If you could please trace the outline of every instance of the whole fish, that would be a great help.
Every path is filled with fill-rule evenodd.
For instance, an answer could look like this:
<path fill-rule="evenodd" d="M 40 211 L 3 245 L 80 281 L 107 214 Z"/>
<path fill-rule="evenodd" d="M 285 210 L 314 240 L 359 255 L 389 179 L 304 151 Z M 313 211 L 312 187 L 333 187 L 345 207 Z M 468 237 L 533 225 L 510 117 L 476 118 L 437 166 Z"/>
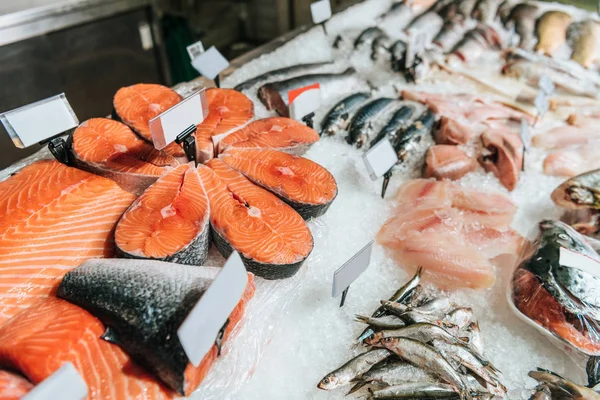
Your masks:
<path fill-rule="evenodd" d="M 282 116 L 289 117 L 288 100 L 288 91 L 317 83 L 320 83 L 322 88 L 328 84 L 342 80 L 348 79 L 354 75 L 356 71 L 352 68 L 350 68 L 340 73 L 332 73 L 312 74 L 304 75 L 276 82 L 267 83 L 259 88 L 258 93 L 258 97 L 268 110 L 276 110 Z"/>
<path fill-rule="evenodd" d="M 410 381 L 427 382 L 435 382 L 434 378 L 422 369 L 414 366 L 404 361 L 398 360 L 392 360 L 394 361 L 384 362 L 377 365 L 372 368 L 358 379 L 356 384 L 351 388 L 347 395 L 354 393 L 363 387 L 370 384 L 396 385 Z"/>
<path fill-rule="evenodd" d="M 428 109 L 423 113 L 403 132 L 395 138 L 392 144 L 398 155 L 399 160 L 403 161 L 414 148 L 415 145 L 426 135 L 431 134 L 435 121 L 435 117 L 434 112 Z"/>
<path fill-rule="evenodd" d="M 540 385 L 536 387 L 535 392 L 529 399 L 530 400 L 552 400 L 552 396 L 549 388 L 545 385 Z"/>
<path fill-rule="evenodd" d="M 434 299 L 424 303 L 416 307 L 409 307 L 409 310 L 421 313 L 421 314 L 441 316 L 445 314 L 456 305 L 450 301 L 448 297 L 439 297 L 441 298 Z"/>
<path fill-rule="evenodd" d="M 600 168 L 578 175 L 567 180 L 556 188 L 551 195 L 552 200 L 559 206 L 570 209 L 600 209 Z"/>
<path fill-rule="evenodd" d="M 568 28 L 567 35 L 567 39 L 571 44 L 573 51 L 570 59 L 575 61 L 586 68 L 592 67 L 600 57 L 600 25 L 597 21 L 591 20 L 587 20 L 574 23 Z"/>
<path fill-rule="evenodd" d="M 376 38 L 386 34 L 381 28 L 374 26 L 375 27 L 370 27 L 362 31 L 356 39 L 354 43 L 354 47 L 355 49 L 359 47 L 364 44 L 369 44 L 373 42 Z"/>
<path fill-rule="evenodd" d="M 474 321 L 469 324 L 467 328 L 467 332 L 469 335 L 469 345 L 474 351 L 480 355 L 482 355 L 484 351 L 483 339 L 481 333 L 478 322 Z M 483 357 L 479 356 L 480 360 Z"/>
<path fill-rule="evenodd" d="M 409 20 L 413 13 L 409 4 L 405 1 L 393 2 L 389 9 L 378 17 L 378 20 L 382 20 L 387 18 L 405 16 L 403 19 Z"/>
<path fill-rule="evenodd" d="M 471 321 L 473 320 L 474 316 L 472 308 L 462 307 L 458 307 L 460 308 L 456 308 L 450 312 L 444 317 L 444 321 L 452 324 L 458 326 L 460 330 L 468 326 Z"/>
<path fill-rule="evenodd" d="M 384 316 L 378 318 L 370 317 L 359 315 L 355 315 L 355 320 L 376 328 L 381 329 L 396 329 L 404 327 L 405 323 L 401 319 L 397 317 L 392 315 Z"/>
<path fill-rule="evenodd" d="M 600 399 L 600 394 L 591 389 L 576 384 L 560 376 L 549 371 L 538 369 L 538 371 L 530 371 L 528 375 L 539 382 L 545 384 L 549 389 L 552 395 L 552 398 L 562 398 L 566 392 L 568 393 L 570 399 L 575 399 L 596 400 Z"/>
<path fill-rule="evenodd" d="M 392 330 L 383 330 L 376 333 L 371 337 L 365 340 L 365 343 L 374 346 L 381 347 L 380 341 L 385 338 L 396 337 L 402 337 L 417 340 L 424 343 L 428 343 L 438 339 L 453 344 L 459 343 L 459 340 L 451 334 L 439 326 L 428 323 L 418 323 L 412 325 Z"/>
<path fill-rule="evenodd" d="M 460 400 L 471 399 L 471 395 L 467 392 L 465 383 L 459 373 L 442 357 L 440 353 L 431 346 L 412 339 L 395 337 L 393 338 L 384 338 L 381 342 L 383 346 L 403 359 L 418 367 L 424 368 L 428 372 L 437 377 L 441 380 L 453 386 L 460 391 Z"/>
<path fill-rule="evenodd" d="M 520 36 L 519 47 L 527 50 L 532 50 L 536 42 L 535 34 L 536 20 L 540 9 L 536 6 L 528 3 L 520 3 L 513 7 L 504 24 L 510 23 L 514 24 L 515 32 Z"/>
<path fill-rule="evenodd" d="M 433 39 L 442 28 L 444 23 L 444 19 L 440 15 L 433 11 L 428 11 L 413 20 L 405 30 L 405 33 L 410 37 L 415 36 L 420 34 L 424 35 L 423 43 L 426 47 L 431 43 Z"/>
<path fill-rule="evenodd" d="M 374 39 L 371 46 L 372 50 L 371 55 L 371 59 L 375 61 L 378 59 L 379 55 L 382 51 L 389 52 L 389 49 L 393 43 L 392 39 L 388 35 L 384 33 Z"/>
<path fill-rule="evenodd" d="M 354 144 L 358 148 L 362 147 L 368 140 L 372 133 L 372 122 L 381 113 L 395 100 L 391 98 L 379 98 L 366 104 L 359 109 L 353 117 L 350 123 L 346 140 L 350 144 Z"/>
<path fill-rule="evenodd" d="M 385 349 L 376 349 L 365 352 L 359 355 L 342 365 L 342 366 L 326 375 L 319 383 L 317 387 L 323 390 L 332 390 L 339 387 L 350 384 L 353 380 L 358 378 L 376 364 L 382 361 L 390 356 L 390 352 Z"/>
<path fill-rule="evenodd" d="M 475 19 L 486 24 L 490 24 L 493 23 L 497 16 L 502 0 L 478 0 L 476 5 L 471 15 Z"/>
<path fill-rule="evenodd" d="M 470 18 L 477 2 L 477 0 L 460 0 L 456 3 L 458 3 L 457 10 L 458 14 L 462 16 L 464 18 Z"/>
<path fill-rule="evenodd" d="M 566 42 L 567 30 L 572 21 L 572 17 L 567 13 L 560 11 L 548 11 L 539 18 L 536 25 L 536 33 L 538 40 L 535 50 L 546 55 L 551 56 Z"/>
<path fill-rule="evenodd" d="M 371 392 L 369 399 L 386 399 L 390 400 L 411 399 L 457 399 L 461 397 L 457 391 L 453 386 L 445 384 L 437 383 L 410 382 L 392 386 L 377 390 Z"/>
<path fill-rule="evenodd" d="M 367 93 L 359 92 L 361 93 L 355 93 L 343 99 L 334 106 L 325 116 L 321 124 L 321 134 L 334 135 L 340 130 L 345 129 L 350 118 L 350 114 L 366 101 L 371 96 Z"/>
<path fill-rule="evenodd" d="M 445 53 L 449 52 L 463 37 L 467 30 L 467 25 L 464 18 L 458 14 L 453 17 L 446 20 L 441 30 L 433 39 L 432 43 L 439 48 Z"/>
<path fill-rule="evenodd" d="M 415 107 L 411 105 L 404 105 L 393 114 L 386 124 L 370 143 L 369 147 L 373 146 L 384 138 L 388 137 L 387 138 L 393 141 L 398 132 L 408 126 L 408 123 L 415 111 Z"/>
<path fill-rule="evenodd" d="M 322 67 L 333 64 L 333 61 L 321 62 L 295 65 L 267 72 L 237 84 L 234 88 L 234 90 L 241 91 L 246 90 L 252 87 L 257 83 L 265 81 L 281 76 L 302 74 L 313 70 Z"/>
<path fill-rule="evenodd" d="M 502 41 L 500 36 L 496 30 L 492 27 L 484 24 L 480 24 L 473 29 L 467 32 L 463 38 L 458 42 L 452 52 L 452 54 L 456 55 L 464 62 L 468 63 L 479 58 L 487 49 L 500 49 L 502 46 Z"/>

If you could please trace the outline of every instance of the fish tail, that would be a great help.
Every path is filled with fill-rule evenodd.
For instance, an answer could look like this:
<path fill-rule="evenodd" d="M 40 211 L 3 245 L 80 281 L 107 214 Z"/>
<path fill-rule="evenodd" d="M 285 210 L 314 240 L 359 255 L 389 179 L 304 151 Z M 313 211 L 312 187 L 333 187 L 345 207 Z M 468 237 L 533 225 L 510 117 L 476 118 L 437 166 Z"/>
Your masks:
<path fill-rule="evenodd" d="M 349 391 L 346 395 L 347 396 L 356 392 L 369 383 L 371 383 L 368 381 L 360 381 L 354 385 Z"/>

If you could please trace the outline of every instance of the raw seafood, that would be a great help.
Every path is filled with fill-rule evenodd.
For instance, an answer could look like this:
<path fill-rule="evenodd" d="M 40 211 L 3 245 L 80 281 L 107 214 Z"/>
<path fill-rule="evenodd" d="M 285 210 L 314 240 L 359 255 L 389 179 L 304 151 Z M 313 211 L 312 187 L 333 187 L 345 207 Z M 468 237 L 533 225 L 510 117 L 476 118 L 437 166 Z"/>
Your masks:
<path fill-rule="evenodd" d="M 67 166 L 55 161 L 45 160 L 29 165 L 0 184 L 0 228 L 1 233 L 0 249 L 0 325 L 24 309 L 50 294 L 67 271 L 89 258 L 113 256 L 114 251 L 113 230 L 117 221 L 137 196 L 123 190 L 114 181 Z"/>
<path fill-rule="evenodd" d="M 405 30 L 405 33 L 410 37 L 415 37 L 420 34 L 423 35 L 423 42 L 426 46 L 431 43 L 433 39 L 442 28 L 444 21 L 440 15 L 433 11 L 427 11 L 413 20 Z"/>
<path fill-rule="evenodd" d="M 18 400 L 20 399 L 33 388 L 32 384 L 22 376 L 6 371 L 0 369 L 0 399 L 7 400 Z"/>
<path fill-rule="evenodd" d="M 465 21 L 465 18 L 459 15 L 456 15 L 451 18 L 446 20 L 440 32 L 434 37 L 433 42 L 434 45 L 439 47 L 444 53 L 446 53 L 453 49 L 456 44 L 462 39 L 467 30 L 467 25 Z"/>
<path fill-rule="evenodd" d="M 114 117 L 127 125 L 137 134 L 148 142 L 152 142 L 152 137 L 149 126 L 150 120 L 170 108 L 177 104 L 182 100 L 181 96 L 171 89 L 162 85 L 154 84 L 136 84 L 131 86 L 121 88 L 116 93 L 113 100 Z M 166 153 L 174 157 L 186 157 L 182 147 L 173 142 L 164 149 Z"/>
<path fill-rule="evenodd" d="M 414 146 L 421 141 L 424 136 L 431 133 L 435 122 L 435 118 L 431 110 L 425 110 L 409 127 L 395 137 L 392 142 L 392 145 L 397 153 L 399 160 L 405 160 L 414 149 Z"/>
<path fill-rule="evenodd" d="M 434 134 L 435 141 L 439 144 L 455 145 L 462 144 L 466 144 L 475 134 L 474 130 L 469 126 L 461 123 L 454 119 L 443 116 L 440 119 L 438 126 Z"/>
<path fill-rule="evenodd" d="M 388 138 L 392 143 L 400 133 L 402 131 L 408 127 L 409 122 L 415 111 L 415 107 L 411 105 L 404 105 L 396 111 L 394 113 L 383 128 L 381 130 L 369 144 L 369 148 L 373 146 L 384 138 Z"/>
<path fill-rule="evenodd" d="M 564 182 L 552 192 L 551 197 L 556 204 L 562 207 L 570 209 L 600 209 L 600 170 L 592 170 L 571 178 Z"/>
<path fill-rule="evenodd" d="M 362 31 L 356 39 L 354 43 L 354 47 L 355 49 L 365 44 L 369 44 L 373 42 L 376 38 L 382 35 L 386 35 L 384 31 L 378 27 L 369 27 Z"/>
<path fill-rule="evenodd" d="M 151 375 L 132 362 L 131 358 L 117 346 L 100 339 L 105 330 L 102 323 L 86 311 L 62 299 L 50 297 L 26 309 L 0 328 L 0 365 L 18 371 L 36 385 L 50 376 L 66 362 L 71 362 L 87 384 L 89 400 L 133 398 L 143 400 L 163 400 L 175 398 L 174 394 L 153 379 Z"/>
<path fill-rule="evenodd" d="M 548 388 L 552 398 L 562 398 L 567 392 L 570 399 L 600 400 L 600 394 L 594 390 L 574 383 L 556 374 L 546 370 L 538 369 L 538 371 L 531 371 L 528 375 L 542 384 L 543 386 Z"/>
<path fill-rule="evenodd" d="M 71 137 L 71 153 L 74 166 L 79 168 L 111 179 L 118 183 L 123 189 L 139 195 L 149 186 L 173 167 L 179 165 L 176 159 L 161 151 L 157 151 L 152 145 L 137 137 L 131 129 L 118 121 L 102 118 L 93 118 L 82 123 L 73 133 Z"/>
<path fill-rule="evenodd" d="M 597 61 L 599 57 L 600 35 L 600 25 L 597 21 L 591 20 L 587 20 L 572 24 L 567 33 L 568 37 L 572 43 L 573 51 L 571 55 L 571 60 L 575 61 L 586 68 L 591 68 Z"/>
<path fill-rule="evenodd" d="M 321 123 L 321 135 L 325 134 L 330 135 L 336 134 L 338 130 L 345 129 L 350 118 L 350 114 L 353 112 L 371 96 L 367 93 L 359 92 L 346 97 L 333 106 L 329 112 L 326 115 Z"/>
<path fill-rule="evenodd" d="M 575 145 L 582 145 L 592 143 L 595 141 L 600 140 L 600 131 L 592 128 L 582 128 L 570 125 L 555 127 L 546 132 L 535 135 L 532 139 L 533 146 L 549 149 L 562 148 Z"/>
<path fill-rule="evenodd" d="M 537 52 L 544 53 L 545 55 L 552 56 L 566 41 L 566 35 L 568 26 L 572 23 L 572 18 L 569 14 L 559 11 L 549 11 L 545 13 L 538 19 L 536 27 L 536 33 L 538 37 L 538 42 L 535 48 Z"/>
<path fill-rule="evenodd" d="M 391 356 L 391 353 L 385 349 L 374 349 L 358 355 L 337 369 L 329 373 L 323 378 L 321 380 L 317 386 L 319 389 L 330 390 L 346 385 L 358 378 L 364 373 L 368 371 L 374 365 Z"/>
<path fill-rule="evenodd" d="M 386 338 L 396 337 L 400 337 L 412 339 L 426 343 L 436 340 L 442 340 L 454 344 L 459 343 L 458 339 L 439 326 L 428 323 L 417 323 L 391 330 L 382 330 L 374 334 L 363 342 L 376 347 L 382 347 L 381 341 Z"/>
<path fill-rule="evenodd" d="M 377 399 L 399 400 L 404 399 L 410 399 L 414 400 L 423 399 L 457 399 L 461 397 L 454 386 L 446 384 L 420 383 L 403 383 L 376 390 L 371 390 L 370 400 Z"/>
<path fill-rule="evenodd" d="M 429 148 L 427 152 L 425 170 L 423 176 L 427 178 L 432 177 L 438 179 L 447 179 L 454 180 L 459 179 L 476 168 L 477 164 L 475 160 L 457 147 L 452 145 L 437 145 Z"/>
<path fill-rule="evenodd" d="M 470 63 L 482 56 L 485 51 L 490 49 L 499 50 L 502 46 L 502 39 L 496 30 L 492 26 L 480 24 L 465 34 L 464 38 L 457 43 L 452 53 L 465 63 Z"/>
<path fill-rule="evenodd" d="M 267 110 L 275 110 L 280 116 L 289 117 L 288 100 L 288 91 L 317 83 L 320 83 L 322 91 L 329 84 L 335 82 L 348 79 L 354 75 L 356 71 L 352 68 L 349 68 L 344 71 L 336 74 L 334 73 L 310 74 L 292 78 L 276 82 L 268 83 L 260 87 L 258 91 L 258 96 L 262 103 L 266 106 Z"/>
<path fill-rule="evenodd" d="M 383 33 L 376 37 L 373 41 L 371 47 L 372 48 L 371 55 L 371 59 L 375 61 L 379 58 L 380 53 L 387 53 L 389 48 L 393 43 L 393 41 L 387 34 Z"/>
<path fill-rule="evenodd" d="M 204 162 L 215 157 L 215 145 L 224 137 L 247 124 L 254 117 L 254 106 L 251 100 L 243 94 L 231 89 L 221 89 L 211 88 L 206 90 L 206 97 L 208 104 L 208 114 L 203 122 L 197 126 L 195 135 L 196 139 L 196 160 L 199 162 Z"/>
<path fill-rule="evenodd" d="M 218 153 L 222 153 L 228 149 L 235 148 L 245 149 L 249 148 L 274 149 L 297 155 L 303 155 L 311 145 L 319 140 L 319 136 L 316 131 L 299 122 L 289 118 L 276 117 L 272 117 L 255 121 L 243 128 L 229 135 L 219 142 L 217 146 Z"/>
<path fill-rule="evenodd" d="M 357 148 L 359 148 L 366 144 L 373 133 L 372 123 L 374 119 L 386 109 L 394 100 L 390 98 L 380 98 L 371 101 L 362 106 L 353 117 L 348 128 L 348 134 L 345 140 L 350 144 L 355 144 Z"/>
<path fill-rule="evenodd" d="M 472 17 L 479 21 L 489 25 L 495 20 L 499 10 L 500 4 L 503 2 L 500 0 L 478 0 L 476 5 L 472 13 Z"/>
<path fill-rule="evenodd" d="M 115 240 L 118 251 L 127 258 L 149 258 L 191 265 L 202 265 L 207 257 L 210 244 L 209 223 L 209 203 L 196 168 L 188 163 L 180 166 L 159 179 L 143 195 L 136 199 L 117 224 L 115 234 Z"/>
<path fill-rule="evenodd" d="M 337 195 L 337 185 L 333 176 L 324 168 L 310 160 L 274 150 L 248 149 L 232 149 L 220 155 L 219 158 L 232 168 L 243 174 L 252 182 L 272 192 L 298 212 L 304 219 L 315 218 L 325 213 Z"/>
<path fill-rule="evenodd" d="M 582 174 L 588 171 L 600 168 L 600 160 L 597 155 L 600 153 L 600 143 L 591 143 L 593 144 L 579 146 L 574 148 L 570 148 L 556 151 L 551 153 L 545 158 L 543 166 L 546 174 L 550 175 L 571 177 L 577 175 Z"/>
<path fill-rule="evenodd" d="M 491 171 L 509 191 L 514 190 L 519 180 L 524 160 L 523 156 L 524 146 L 519 134 L 508 129 L 504 126 L 499 126 L 494 129 L 489 129 L 484 132 L 481 137 L 482 144 L 485 149 L 484 153 L 479 156 L 478 160 L 485 170 L 489 172 Z"/>
<path fill-rule="evenodd" d="M 423 266 L 429 278 L 438 285 L 444 287 L 455 286 L 481 288 L 493 286 L 495 279 L 495 268 L 489 260 L 501 254 L 516 254 L 521 244 L 521 237 L 509 228 L 516 209 L 515 205 L 503 195 L 466 190 L 452 183 L 421 179 L 406 182 L 400 189 L 396 196 L 398 202 L 394 214 L 383 226 L 377 236 L 377 241 L 390 250 L 394 259 L 404 268 L 413 268 L 419 265 Z"/>
<path fill-rule="evenodd" d="M 222 255 L 228 257 L 234 249 L 240 254 L 248 271 L 267 279 L 281 279 L 294 275 L 313 249 L 313 238 L 305 222 L 299 214 L 273 194 L 257 186 L 217 158 L 207 162 L 207 166 L 199 165 L 198 171 L 210 202 L 210 218 L 214 243 Z"/>
<path fill-rule="evenodd" d="M 192 309 L 203 295 L 219 272 L 219 268 L 180 265 L 155 261 L 148 261 L 116 259 L 88 260 L 65 276 L 57 291 L 58 296 L 81 307 L 96 316 L 108 328 L 102 338 L 121 347 L 130 356 L 157 376 L 169 387 L 181 395 L 188 395 L 197 388 L 215 358 L 216 345 L 212 347 L 200 366 L 196 368 L 190 362 L 179 340 L 177 330 Z M 246 289 L 238 304 L 230 315 L 224 338 L 228 336 L 242 318 L 246 304 L 254 294 L 253 276 L 249 274 Z"/>
<path fill-rule="evenodd" d="M 536 42 L 535 32 L 536 20 L 539 13 L 539 8 L 535 5 L 527 3 L 519 3 L 512 8 L 507 18 L 504 22 L 509 22 L 513 24 L 516 32 L 519 36 L 519 47 L 528 50 L 532 50 Z"/>
<path fill-rule="evenodd" d="M 270 71 L 244 81 L 236 85 L 233 89 L 237 91 L 241 91 L 249 89 L 259 83 L 281 76 L 290 76 L 302 73 L 310 72 L 314 69 L 326 66 L 331 65 L 332 61 L 327 61 L 323 62 L 311 63 L 303 64 L 299 64 Z"/>

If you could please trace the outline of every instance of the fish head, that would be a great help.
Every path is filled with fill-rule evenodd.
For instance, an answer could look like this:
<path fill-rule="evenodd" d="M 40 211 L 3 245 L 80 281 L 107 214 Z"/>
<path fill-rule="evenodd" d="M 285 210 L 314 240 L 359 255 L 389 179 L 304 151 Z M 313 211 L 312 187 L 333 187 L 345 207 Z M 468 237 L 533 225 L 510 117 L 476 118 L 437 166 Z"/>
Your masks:
<path fill-rule="evenodd" d="M 384 337 L 386 338 L 382 338 L 379 342 L 382 347 L 389 349 L 393 348 L 397 343 L 398 342 L 398 338 L 392 337 Z"/>
<path fill-rule="evenodd" d="M 325 390 L 332 390 L 340 386 L 340 382 L 338 378 L 335 374 L 336 373 L 331 373 L 322 378 L 318 385 L 316 386 L 320 389 Z"/>
<path fill-rule="evenodd" d="M 557 248 L 563 247 L 574 252 L 583 254 L 600 261 L 600 258 L 583 236 L 574 229 L 562 221 L 546 220 L 540 221 L 541 243 L 541 247 L 551 246 Z"/>
<path fill-rule="evenodd" d="M 380 341 L 383 339 L 383 334 L 382 332 L 378 332 L 371 335 L 364 340 L 364 344 L 365 343 L 371 346 L 377 347 L 381 347 Z"/>

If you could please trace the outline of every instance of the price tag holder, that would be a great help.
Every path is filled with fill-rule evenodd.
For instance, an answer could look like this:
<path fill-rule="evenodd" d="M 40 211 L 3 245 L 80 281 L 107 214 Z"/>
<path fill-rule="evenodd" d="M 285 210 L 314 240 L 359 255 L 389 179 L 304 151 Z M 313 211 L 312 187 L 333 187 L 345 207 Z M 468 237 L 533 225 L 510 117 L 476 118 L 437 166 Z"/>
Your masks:
<path fill-rule="evenodd" d="M 535 106 L 538 114 L 538 118 L 541 118 L 549 109 L 549 101 L 548 94 L 541 90 L 540 90 L 535 98 L 534 103 Z"/>
<path fill-rule="evenodd" d="M 199 55 L 191 61 L 192 66 L 202 75 L 208 79 L 215 80 L 221 72 L 229 66 L 229 63 L 225 57 L 213 46 Z"/>
<path fill-rule="evenodd" d="M 178 330 L 177 334 L 184 350 L 191 363 L 197 367 L 216 341 L 224 326 L 228 320 L 229 316 L 240 300 L 246 288 L 248 281 L 248 275 L 241 258 L 238 253 L 233 252 L 215 279 L 188 315 Z"/>
<path fill-rule="evenodd" d="M 600 278 L 600 261 L 580 253 L 574 252 L 563 247 L 560 247 L 559 260 L 560 265 L 581 270 L 597 278 Z"/>
<path fill-rule="evenodd" d="M 529 149 L 531 145 L 532 141 L 530 130 L 530 128 L 525 118 L 521 119 L 520 135 L 523 145 L 523 150 L 522 171 L 525 171 L 525 154 Z"/>
<path fill-rule="evenodd" d="M 79 121 L 68 101 L 64 93 L 55 96 L 0 114 L 0 121 L 6 129 L 16 148 L 25 148 L 44 141 L 48 139 L 64 133 L 78 126 Z"/>
<path fill-rule="evenodd" d="M 376 180 L 381 177 L 393 167 L 399 160 L 396 152 L 387 138 L 384 138 L 377 143 L 365 153 L 362 157 L 371 179 Z"/>
<path fill-rule="evenodd" d="M 319 82 L 315 84 L 292 90 L 288 92 L 289 109 L 291 118 L 298 120 L 302 120 L 306 117 L 312 114 L 314 117 L 314 112 L 320 108 L 321 104 L 321 91 Z"/>
<path fill-rule="evenodd" d="M 192 126 L 197 126 L 205 119 L 208 114 L 208 103 L 206 97 L 206 90 L 202 89 L 194 93 L 179 103 L 150 120 L 149 126 L 155 148 L 161 150 L 169 144 L 177 139 L 180 134 L 188 129 Z"/>
<path fill-rule="evenodd" d="M 331 18 L 332 14 L 332 10 L 331 5 L 329 0 L 322 0 L 320 1 L 316 1 L 311 4 L 311 10 L 312 20 L 314 24 L 320 24 L 325 22 Z"/>
<path fill-rule="evenodd" d="M 50 399 L 73 400 L 84 400 L 88 394 L 88 388 L 84 380 L 71 362 L 65 362 L 58 370 L 35 387 L 21 398 L 23 400 L 45 400 Z"/>
<path fill-rule="evenodd" d="M 538 85 L 541 90 L 549 96 L 553 94 L 555 90 L 555 86 L 552 80 L 546 75 L 542 75 L 539 80 Z"/>
<path fill-rule="evenodd" d="M 342 297 L 340 307 L 344 306 L 345 299 L 350 286 L 368 267 L 370 263 L 373 244 L 372 240 L 349 260 L 334 272 L 332 290 L 332 297 L 338 297 L 341 293 Z"/>
<path fill-rule="evenodd" d="M 197 58 L 205 51 L 204 48 L 203 44 L 200 40 L 186 47 L 189 56 L 191 61 L 192 61 Z"/>

